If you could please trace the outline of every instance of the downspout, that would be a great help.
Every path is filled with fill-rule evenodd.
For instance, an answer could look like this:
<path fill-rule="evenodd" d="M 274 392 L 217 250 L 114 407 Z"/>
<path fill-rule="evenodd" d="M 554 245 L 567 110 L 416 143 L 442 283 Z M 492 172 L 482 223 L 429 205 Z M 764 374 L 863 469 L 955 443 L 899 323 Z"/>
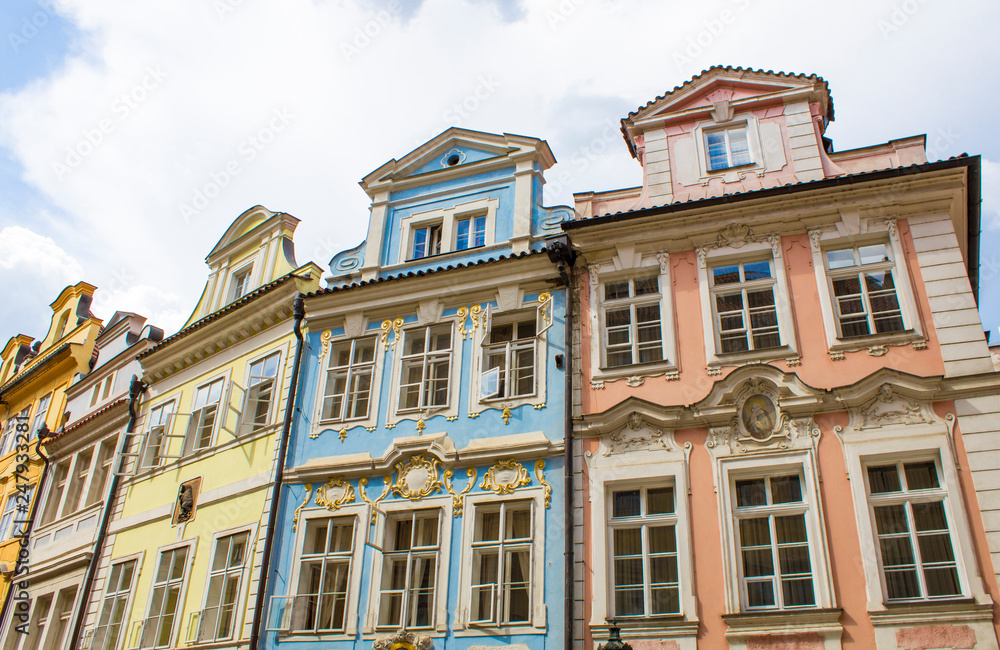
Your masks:
<path fill-rule="evenodd" d="M 44 423 L 38 431 L 38 438 L 35 449 L 36 453 L 43 461 L 43 469 L 38 481 L 29 515 L 22 535 L 17 535 L 22 551 L 27 551 L 30 543 L 30 537 L 42 492 L 44 487 L 44 482 L 48 474 L 50 460 L 41 451 L 41 443 L 51 433 Z M 6 620 L 8 610 L 16 584 L 17 567 L 21 565 L 19 551 L 19 559 L 12 574 L 10 585 L 5 595 L 0 612 L 0 622 Z M 13 524 L 16 525 L 16 519 Z M 27 562 L 25 566 L 27 570 Z"/>
<path fill-rule="evenodd" d="M 120 447 L 117 451 L 119 460 L 117 469 L 113 472 L 109 489 L 102 512 L 100 525 L 92 556 L 81 587 L 80 605 L 74 623 L 69 648 L 77 648 L 81 637 L 90 596 L 111 521 L 113 506 L 127 461 L 125 454 L 129 448 L 138 414 L 138 400 L 149 386 L 133 374 L 129 389 L 129 418 Z"/>
<path fill-rule="evenodd" d="M 303 338 L 301 324 L 305 316 L 304 299 L 303 294 L 297 293 L 294 302 L 293 328 L 296 339 L 296 348 L 282 431 L 279 443 L 277 466 L 272 493 L 261 568 L 254 609 L 254 614 L 248 650 L 257 650 L 259 640 L 268 581 L 274 534 L 279 509 L 280 493 L 283 477 L 287 447 L 294 411 L 296 392 L 303 346 Z"/>
<path fill-rule="evenodd" d="M 573 380 L 573 309 L 571 276 L 568 268 L 573 265 L 576 255 L 571 246 L 568 236 L 562 235 L 547 242 L 547 250 L 550 260 L 554 262 L 566 291 L 565 304 L 564 409 L 564 516 L 565 528 L 564 569 L 566 589 L 564 599 L 564 626 L 565 630 L 564 647 L 568 650 L 574 650 L 574 607 L 575 599 L 574 588 L 575 584 L 574 557 L 574 513 L 573 490 L 574 471 L 573 454 L 573 400 L 572 396 Z"/>

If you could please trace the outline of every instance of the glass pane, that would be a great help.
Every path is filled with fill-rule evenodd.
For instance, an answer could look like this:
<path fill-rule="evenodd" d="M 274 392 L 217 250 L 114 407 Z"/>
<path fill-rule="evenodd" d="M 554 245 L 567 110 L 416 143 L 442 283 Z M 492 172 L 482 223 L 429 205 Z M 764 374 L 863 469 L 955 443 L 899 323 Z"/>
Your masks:
<path fill-rule="evenodd" d="M 950 563 L 954 562 L 954 556 L 949 534 L 947 532 L 938 534 L 924 534 L 918 536 L 918 544 L 920 551 L 921 559 L 924 565 L 940 563 Z"/>
<path fill-rule="evenodd" d="M 779 549 L 779 558 L 780 568 L 782 575 L 807 574 L 811 572 L 811 564 L 807 546 L 797 546 Z"/>
<path fill-rule="evenodd" d="M 912 505 L 915 529 L 919 532 L 924 531 L 947 531 L 948 527 L 946 518 L 942 502 L 932 502 L 930 503 L 917 503 Z"/>
<path fill-rule="evenodd" d="M 482 509 L 477 509 L 477 521 L 475 541 L 495 541 L 499 539 L 500 514 L 499 510 L 491 511 L 486 511 Z"/>
<path fill-rule="evenodd" d="M 723 284 L 736 283 L 740 282 L 739 265 L 732 265 L 730 266 L 724 266 L 712 268 L 714 284 L 719 285 Z"/>
<path fill-rule="evenodd" d="M 747 593 L 748 603 L 750 607 L 768 607 L 774 605 L 774 599 L 773 584 L 770 580 L 765 582 L 748 582 L 747 587 Z"/>
<path fill-rule="evenodd" d="M 640 278 L 634 279 L 634 295 L 638 296 L 650 294 L 655 294 L 659 292 L 658 283 L 658 277 L 652 276 L 653 277 Z"/>
<path fill-rule="evenodd" d="M 640 616 L 644 614 L 643 589 L 634 589 L 625 590 L 615 589 L 615 613 L 619 616 Z"/>
<path fill-rule="evenodd" d="M 876 529 L 879 535 L 886 535 L 904 533 L 909 532 L 909 528 L 906 518 L 905 510 L 902 504 L 897 505 L 879 506 L 873 508 L 876 522 Z"/>
<path fill-rule="evenodd" d="M 738 480 L 735 483 L 737 502 L 737 506 L 741 507 L 767 505 L 766 494 L 765 481 L 762 477 L 758 479 Z"/>
<path fill-rule="evenodd" d="M 884 568 L 914 565 L 914 559 L 913 550 L 908 536 L 901 537 L 888 537 L 879 539 L 879 545 Z"/>
<path fill-rule="evenodd" d="M 940 486 L 936 470 L 936 465 L 934 461 L 927 461 L 918 463 L 908 463 L 904 465 L 904 471 L 908 490 L 917 490 L 937 488 Z"/>
<path fill-rule="evenodd" d="M 621 491 L 615 491 L 612 495 L 612 517 L 626 517 L 639 516 L 641 513 L 640 490 Z"/>
<path fill-rule="evenodd" d="M 661 614 L 680 613 L 679 594 L 679 589 L 675 587 L 670 588 L 655 588 L 651 590 L 651 614 Z"/>
<path fill-rule="evenodd" d="M 905 569 L 901 570 L 885 570 L 885 580 L 888 599 L 898 599 L 915 598 L 920 596 L 919 583 L 917 577 L 916 569 Z"/>
<path fill-rule="evenodd" d="M 929 597 L 956 595 L 960 594 L 961 590 L 958 579 L 957 572 L 954 568 L 934 568 L 930 569 L 926 569 L 924 573 Z"/>
<path fill-rule="evenodd" d="M 786 544 L 800 542 L 806 542 L 806 529 L 803 514 L 795 515 L 775 517 L 774 520 L 775 534 L 778 544 Z"/>
<path fill-rule="evenodd" d="M 831 269 L 850 267 L 855 265 L 854 251 L 851 249 L 843 249 L 841 250 L 831 250 L 826 253 L 828 268 Z"/>
<path fill-rule="evenodd" d="M 802 498 L 800 480 L 799 476 L 793 475 L 794 476 L 776 477 L 770 478 L 771 488 L 771 499 L 774 504 L 782 503 L 801 502 Z"/>
<path fill-rule="evenodd" d="M 605 283 L 605 300 L 614 300 L 629 297 L 629 283 L 626 279 L 625 281 L 609 282 Z"/>
<path fill-rule="evenodd" d="M 869 489 L 872 494 L 878 494 L 902 491 L 898 469 L 896 465 L 887 465 L 885 466 L 876 466 L 868 467 Z"/>
<path fill-rule="evenodd" d="M 739 521 L 740 543 L 742 547 L 769 546 L 771 541 L 770 534 L 770 525 L 767 517 L 752 519 L 743 519 Z"/>
<path fill-rule="evenodd" d="M 631 528 L 627 529 L 617 529 L 613 530 L 613 551 L 616 558 L 627 556 L 641 555 L 642 551 L 641 532 L 641 528 Z M 641 583 L 641 569 L 639 573 Z"/>
<path fill-rule="evenodd" d="M 508 507 L 506 512 L 507 528 L 507 533 L 504 539 L 526 539 L 531 537 L 531 509 L 519 505 L 516 509 L 512 507 Z"/>
<path fill-rule="evenodd" d="M 674 513 L 674 492 L 673 487 L 667 487 L 663 488 L 651 488 L 647 490 L 647 514 L 670 514 Z"/>
<path fill-rule="evenodd" d="M 675 528 L 672 524 L 668 526 L 652 526 L 648 528 L 648 538 L 649 552 L 652 554 L 667 553 L 676 553 L 677 549 L 676 544 Z"/>
<path fill-rule="evenodd" d="M 885 244 L 874 244 L 876 245 L 862 246 L 858 248 L 858 252 L 861 264 L 885 262 L 890 261 Z"/>
<path fill-rule="evenodd" d="M 745 281 L 749 281 L 772 278 L 770 262 L 766 260 L 761 261 L 746 263 L 743 265 Z"/>
<path fill-rule="evenodd" d="M 811 577 L 791 580 L 782 580 L 782 587 L 783 603 L 786 607 L 814 605 L 814 599 Z"/>

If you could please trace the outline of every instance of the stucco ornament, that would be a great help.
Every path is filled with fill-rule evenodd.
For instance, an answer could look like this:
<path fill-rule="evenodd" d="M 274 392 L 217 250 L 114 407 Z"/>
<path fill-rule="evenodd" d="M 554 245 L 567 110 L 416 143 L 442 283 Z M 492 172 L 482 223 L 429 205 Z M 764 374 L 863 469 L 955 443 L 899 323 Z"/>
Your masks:
<path fill-rule="evenodd" d="M 453 471 L 450 469 L 446 470 L 443 475 L 444 481 L 444 486 L 453 499 L 453 517 L 458 518 L 463 515 L 464 503 L 464 497 L 474 486 L 477 476 L 477 472 L 475 468 L 467 468 L 466 473 L 469 480 L 466 486 L 461 492 L 457 492 L 454 488 L 452 484 Z"/>
<path fill-rule="evenodd" d="M 672 448 L 667 440 L 670 436 L 665 436 L 662 430 L 649 426 L 638 413 L 632 413 L 629 417 L 628 422 L 625 426 L 609 435 L 601 443 L 601 455 L 606 457 L 611 455 L 637 451 L 662 450 Z"/>
<path fill-rule="evenodd" d="M 372 645 L 373 650 L 433 650 L 433 642 L 432 637 L 402 630 L 394 634 L 377 638 Z"/>
<path fill-rule="evenodd" d="M 917 402 L 896 393 L 891 384 L 883 383 L 879 390 L 879 394 L 861 407 L 860 412 L 860 429 L 876 428 L 893 424 L 907 424 L 930 423 L 934 421 Z"/>
<path fill-rule="evenodd" d="M 479 488 L 486 490 L 491 490 L 499 495 L 512 494 L 517 488 L 531 484 L 531 479 L 527 469 L 512 459 L 499 461 L 488 469 Z"/>
<path fill-rule="evenodd" d="M 820 431 L 811 417 L 793 419 L 785 412 L 781 410 L 777 388 L 771 382 L 761 378 L 753 378 L 744 382 L 737 393 L 735 401 L 735 415 L 726 426 L 710 427 L 706 446 L 716 454 L 727 450 L 731 454 L 742 454 L 750 452 L 789 448 L 795 446 L 811 446 L 819 437 Z"/>
<path fill-rule="evenodd" d="M 344 505 L 355 501 L 355 491 L 352 485 L 340 477 L 334 477 L 316 490 L 315 504 L 334 512 Z"/>
<path fill-rule="evenodd" d="M 395 465 L 396 473 L 396 478 L 391 490 L 397 496 L 412 500 L 418 500 L 437 492 L 443 491 L 444 487 L 439 477 L 439 460 L 435 458 L 425 459 L 424 454 L 417 454 L 406 463 L 399 462 Z"/>

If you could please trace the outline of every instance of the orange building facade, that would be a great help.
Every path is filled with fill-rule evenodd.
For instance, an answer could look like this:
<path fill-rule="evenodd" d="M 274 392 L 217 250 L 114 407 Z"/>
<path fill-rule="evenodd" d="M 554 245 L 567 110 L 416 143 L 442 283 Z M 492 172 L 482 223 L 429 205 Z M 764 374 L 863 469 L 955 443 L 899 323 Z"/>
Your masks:
<path fill-rule="evenodd" d="M 576 637 L 585 648 L 605 641 L 613 625 L 634 648 L 996 648 L 1000 525 L 996 452 L 1000 439 L 998 383 L 976 309 L 979 217 L 979 157 L 926 162 L 922 135 L 837 153 L 824 133 L 834 114 L 828 84 L 819 77 L 716 67 L 622 119 L 626 145 L 643 168 L 643 187 L 576 195 L 577 220 L 563 225 L 578 252 L 574 403 L 575 454 L 581 473 L 575 487 Z"/>

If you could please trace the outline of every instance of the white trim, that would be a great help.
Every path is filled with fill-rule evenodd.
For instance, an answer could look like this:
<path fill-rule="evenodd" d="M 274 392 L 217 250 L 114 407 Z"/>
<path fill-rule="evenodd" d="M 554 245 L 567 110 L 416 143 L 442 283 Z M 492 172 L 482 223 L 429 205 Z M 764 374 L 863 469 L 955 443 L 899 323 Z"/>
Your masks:
<path fill-rule="evenodd" d="M 187 547 L 183 577 L 178 594 L 169 640 L 168 647 L 174 646 L 180 637 L 183 620 L 183 613 L 196 552 L 196 538 L 158 547 L 155 558 L 155 565 L 151 570 L 151 578 L 143 617 L 139 622 L 141 623 L 137 648 L 151 648 L 164 647 L 155 645 L 155 637 L 152 646 L 143 646 L 142 640 L 146 633 L 146 624 L 150 617 L 150 610 L 156 585 L 156 575 L 163 555 Z M 171 582 L 168 575 L 165 585 Z"/>
<path fill-rule="evenodd" d="M 319 356 L 315 409 L 311 429 L 313 433 L 339 425 L 346 427 L 366 426 L 376 426 L 379 413 L 378 407 L 385 364 L 384 354 L 386 347 L 380 340 L 377 330 L 365 331 L 362 335 L 354 336 L 342 335 L 330 338 L 327 344 L 326 353 Z M 368 400 L 368 414 L 363 418 L 342 419 L 338 418 L 322 419 L 328 378 L 329 363 L 333 356 L 335 345 L 349 343 L 354 346 L 359 339 L 374 338 L 371 384 Z M 345 402 L 350 392 L 349 384 L 345 390 Z M 366 327 L 368 322 L 362 320 L 362 325 Z M 351 364 L 351 367 L 363 364 Z"/>
<path fill-rule="evenodd" d="M 206 643 L 239 639 L 247 610 L 246 598 L 248 597 L 257 543 L 257 523 L 253 523 L 215 532 L 212 536 L 207 567 L 204 575 L 205 579 L 200 610 L 201 614 L 198 619 L 198 629 L 195 633 L 196 640 L 200 633 L 200 628 L 204 621 L 204 615 L 207 605 L 212 574 L 219 542 L 221 538 L 247 533 L 247 539 L 240 579 L 239 589 L 233 611 L 232 632 L 230 636 L 220 639 L 207 640 Z M 185 635 L 189 636 L 190 632 L 187 628 L 191 625 L 190 614 L 185 623 Z M 229 572 L 222 570 L 223 575 Z"/>
<path fill-rule="evenodd" d="M 707 184 L 712 178 L 722 178 L 727 181 L 736 179 L 724 179 L 728 175 L 753 173 L 761 176 L 766 168 L 760 140 L 758 119 L 754 114 L 747 112 L 724 122 L 706 121 L 698 122 L 692 130 L 698 162 L 698 179 L 701 184 Z M 745 126 L 747 141 L 751 162 L 747 164 L 710 171 L 705 133 L 736 128 Z"/>
<path fill-rule="evenodd" d="M 251 373 L 251 368 L 255 363 L 263 361 L 273 355 L 279 355 L 273 381 L 272 395 L 265 424 L 255 428 L 251 427 L 246 433 L 252 433 L 268 427 L 277 419 L 281 403 L 284 397 L 284 387 L 285 373 L 288 364 L 287 343 L 283 343 L 247 360 L 244 369 L 244 393 L 234 429 L 237 437 L 241 435 L 245 420 L 245 416 L 249 402 Z M 222 425 L 223 429 L 230 410 L 234 405 L 232 404 L 233 392 L 231 388 Z"/>
<path fill-rule="evenodd" d="M 527 404 L 534 404 L 546 402 L 546 375 L 548 355 L 547 332 L 535 333 L 534 342 L 534 391 L 529 394 L 512 397 L 499 396 L 483 398 L 481 392 L 484 358 L 486 354 L 490 333 L 485 326 L 476 330 L 472 337 L 472 354 L 469 383 L 470 391 L 469 396 L 470 410 L 502 409 L 506 404 L 512 409 Z M 502 312 L 494 311 L 488 306 L 483 318 L 488 313 L 494 325 L 515 324 L 526 321 L 536 321 L 537 303 L 519 300 L 520 308 Z"/>
<path fill-rule="evenodd" d="M 383 353 L 391 351 L 393 368 L 390 384 L 390 411 L 387 415 L 387 424 L 394 424 L 407 419 L 417 420 L 438 415 L 453 416 L 458 414 L 458 387 L 461 380 L 463 341 L 458 331 L 456 318 L 446 317 L 435 322 L 419 320 L 417 322 L 404 324 L 399 333 L 399 339 L 391 350 L 387 346 L 383 346 Z M 450 340 L 448 394 L 445 405 L 419 407 L 404 409 L 400 409 L 402 375 L 406 337 L 409 332 L 431 329 L 437 327 L 450 327 Z"/>
<path fill-rule="evenodd" d="M 103 577 L 103 585 L 96 601 L 97 606 L 92 619 L 93 626 L 83 629 L 92 631 L 95 636 L 100 623 L 100 619 L 105 600 L 108 596 L 108 582 L 111 572 L 115 565 L 131 561 L 136 562 L 128 589 L 128 594 L 122 614 L 121 625 L 117 642 L 112 648 L 119 648 L 124 647 L 123 641 L 127 641 L 132 627 L 132 621 L 130 616 L 136 593 L 136 588 L 143 564 L 146 551 L 144 550 L 133 554 L 108 560 L 107 570 Z M 84 609 L 89 609 L 89 602 L 85 601 L 80 604 Z"/>
<path fill-rule="evenodd" d="M 411 214 L 400 219 L 401 237 L 397 264 L 416 262 L 447 253 L 464 252 L 494 245 L 496 228 L 496 214 L 499 204 L 499 198 L 484 198 L 463 203 L 446 208 Z M 458 251 L 455 247 L 456 243 L 455 224 L 461 219 L 485 214 L 486 218 L 485 243 L 483 247 L 469 248 Z M 434 224 L 436 222 L 442 225 L 440 254 L 429 254 L 419 258 L 413 258 L 413 233 L 416 229 Z"/>

